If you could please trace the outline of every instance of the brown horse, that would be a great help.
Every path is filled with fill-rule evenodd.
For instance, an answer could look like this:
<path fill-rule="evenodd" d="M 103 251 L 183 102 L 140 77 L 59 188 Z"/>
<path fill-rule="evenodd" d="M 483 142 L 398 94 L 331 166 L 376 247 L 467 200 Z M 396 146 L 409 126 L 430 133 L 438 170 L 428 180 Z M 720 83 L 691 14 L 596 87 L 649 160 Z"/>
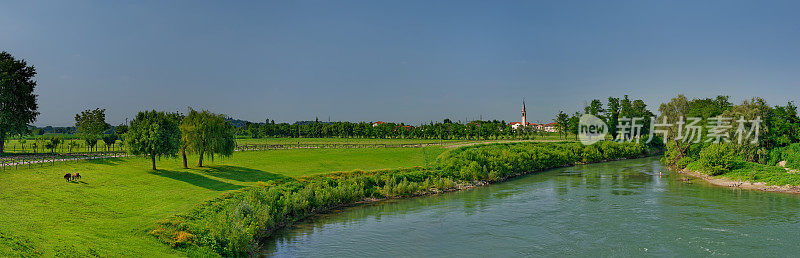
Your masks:
<path fill-rule="evenodd" d="M 75 181 L 79 181 L 81 179 L 81 175 L 80 174 L 76 172 L 77 173 L 74 173 L 71 177 L 71 179 Z"/>
<path fill-rule="evenodd" d="M 64 179 L 68 182 L 72 179 L 72 174 L 68 173 L 64 175 Z"/>

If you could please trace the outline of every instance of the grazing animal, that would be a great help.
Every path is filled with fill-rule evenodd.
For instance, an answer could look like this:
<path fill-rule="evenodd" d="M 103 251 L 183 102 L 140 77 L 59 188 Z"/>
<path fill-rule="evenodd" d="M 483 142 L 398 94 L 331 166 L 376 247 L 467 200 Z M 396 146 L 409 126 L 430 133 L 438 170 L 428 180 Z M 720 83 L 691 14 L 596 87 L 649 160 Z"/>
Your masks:
<path fill-rule="evenodd" d="M 64 175 L 64 179 L 68 182 L 71 180 L 72 176 L 72 174 L 68 173 Z"/>
<path fill-rule="evenodd" d="M 79 181 L 81 179 L 81 175 L 80 174 L 76 172 L 77 173 L 74 173 L 71 177 L 72 180 Z"/>

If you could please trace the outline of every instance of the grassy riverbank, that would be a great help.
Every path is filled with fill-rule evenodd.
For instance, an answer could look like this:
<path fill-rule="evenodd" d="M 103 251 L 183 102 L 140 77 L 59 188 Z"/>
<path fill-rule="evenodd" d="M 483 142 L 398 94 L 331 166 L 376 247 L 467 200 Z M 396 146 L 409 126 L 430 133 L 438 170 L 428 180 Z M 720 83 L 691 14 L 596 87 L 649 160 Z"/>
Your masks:
<path fill-rule="evenodd" d="M 716 185 L 777 192 L 800 193 L 800 144 L 793 144 L 787 147 L 770 150 L 769 154 L 751 155 L 755 157 L 748 159 L 744 157 L 747 153 L 747 149 L 743 151 L 741 146 L 730 144 L 707 144 L 694 146 L 679 158 L 672 143 L 665 154 L 664 161 L 686 174 L 703 179 L 712 184 Z M 767 164 L 750 161 L 746 160 L 756 160 Z"/>
<path fill-rule="evenodd" d="M 7 169 L 3 172 L 0 184 L 0 256 L 65 256 L 74 257 L 97 256 L 105 257 L 116 256 L 153 257 L 186 256 L 183 252 L 168 247 L 150 234 L 159 219 L 190 210 L 198 204 L 226 193 L 274 180 L 294 180 L 298 177 L 357 169 L 370 170 L 404 167 L 423 166 L 426 162 L 421 148 L 338 149 L 286 150 L 236 153 L 232 158 L 210 162 L 207 167 L 183 169 L 177 159 L 159 161 L 159 171 L 152 171 L 146 158 L 121 158 L 61 163 Z M 66 183 L 62 176 L 68 173 L 78 172 L 84 176 L 80 183 Z M 441 148 L 425 148 L 428 163 L 445 150 Z"/>
<path fill-rule="evenodd" d="M 329 174 L 267 182 L 226 194 L 203 204 L 185 213 L 162 220 L 160 226 L 151 232 L 167 244 L 185 251 L 191 256 L 203 256 L 215 253 L 225 255 L 253 254 L 258 248 L 258 240 L 268 237 L 274 230 L 313 214 L 339 206 L 365 200 L 421 195 L 453 190 L 493 182 L 514 176 L 550 168 L 568 166 L 578 163 L 587 163 L 639 157 L 652 153 L 652 149 L 644 145 L 628 143 L 603 142 L 591 146 L 569 143 L 516 143 L 469 146 L 448 151 L 438 157 L 435 167 L 370 171 L 357 171 Z"/>

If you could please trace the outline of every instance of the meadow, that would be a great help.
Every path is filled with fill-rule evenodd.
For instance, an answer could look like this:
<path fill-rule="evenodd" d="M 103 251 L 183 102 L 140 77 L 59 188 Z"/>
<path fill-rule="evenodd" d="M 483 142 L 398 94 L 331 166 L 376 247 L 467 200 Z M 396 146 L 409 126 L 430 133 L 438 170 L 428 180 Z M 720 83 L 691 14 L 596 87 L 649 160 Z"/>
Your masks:
<path fill-rule="evenodd" d="M 488 143 L 498 141 L 508 141 L 513 139 L 481 140 L 450 140 L 428 139 L 389 139 L 367 138 L 262 138 L 258 139 L 250 138 L 237 138 L 236 141 L 238 145 L 249 144 L 440 144 L 448 146 L 460 146 L 469 143 Z M 126 149 L 121 140 L 117 141 L 114 145 L 106 145 L 102 140 L 97 142 L 96 149 L 88 150 L 84 141 L 80 139 L 73 139 L 78 136 L 70 135 L 57 135 L 53 134 L 46 137 L 55 136 L 62 137 L 62 143 L 54 150 L 44 149 L 44 143 L 40 142 L 35 151 L 32 144 L 36 142 L 34 138 L 27 139 L 24 144 L 20 143 L 19 139 L 7 139 L 5 143 L 5 154 L 32 153 L 48 153 L 52 152 L 61 153 L 117 151 L 125 151 Z M 543 133 L 536 136 L 535 141 L 559 141 L 564 139 L 557 134 L 553 133 Z M 69 147 L 69 142 L 74 142 L 79 146 L 71 149 Z M 569 135 L 566 140 L 574 140 L 574 135 Z"/>
<path fill-rule="evenodd" d="M 159 220 L 189 210 L 199 204 L 229 192 L 255 185 L 260 182 L 357 169 L 366 170 L 419 166 L 424 165 L 446 150 L 438 147 L 423 148 L 329 149 L 238 152 L 230 158 L 210 161 L 202 168 L 194 167 L 195 157 L 190 156 L 190 169 L 181 168 L 179 159 L 165 159 L 158 162 L 159 171 L 152 171 L 146 158 L 120 158 L 58 163 L 30 168 L 10 169 L 3 172 L 0 195 L 0 255 L 5 256 L 135 256 L 161 257 L 186 255 L 171 248 L 149 234 Z M 83 176 L 81 182 L 64 182 L 63 174 L 78 172 Z"/>

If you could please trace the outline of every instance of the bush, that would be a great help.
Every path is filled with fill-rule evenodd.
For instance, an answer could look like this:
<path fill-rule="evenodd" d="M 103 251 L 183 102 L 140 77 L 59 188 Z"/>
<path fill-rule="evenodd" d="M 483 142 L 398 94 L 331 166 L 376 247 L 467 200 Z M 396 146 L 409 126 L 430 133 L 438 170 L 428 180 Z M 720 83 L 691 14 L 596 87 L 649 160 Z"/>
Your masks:
<path fill-rule="evenodd" d="M 774 149 L 769 152 L 768 165 L 777 165 L 781 161 L 786 161 L 786 167 L 794 169 L 800 169 L 800 143 L 795 143 L 788 146 Z"/>
<path fill-rule="evenodd" d="M 695 161 L 695 159 L 691 157 L 683 157 L 677 161 L 675 165 L 677 169 L 682 169 L 686 168 L 689 164 Z"/>
<path fill-rule="evenodd" d="M 701 172 L 711 175 L 719 175 L 727 172 L 734 168 L 742 159 L 736 155 L 735 148 L 730 144 L 712 144 L 700 151 L 698 161 L 701 166 Z"/>

